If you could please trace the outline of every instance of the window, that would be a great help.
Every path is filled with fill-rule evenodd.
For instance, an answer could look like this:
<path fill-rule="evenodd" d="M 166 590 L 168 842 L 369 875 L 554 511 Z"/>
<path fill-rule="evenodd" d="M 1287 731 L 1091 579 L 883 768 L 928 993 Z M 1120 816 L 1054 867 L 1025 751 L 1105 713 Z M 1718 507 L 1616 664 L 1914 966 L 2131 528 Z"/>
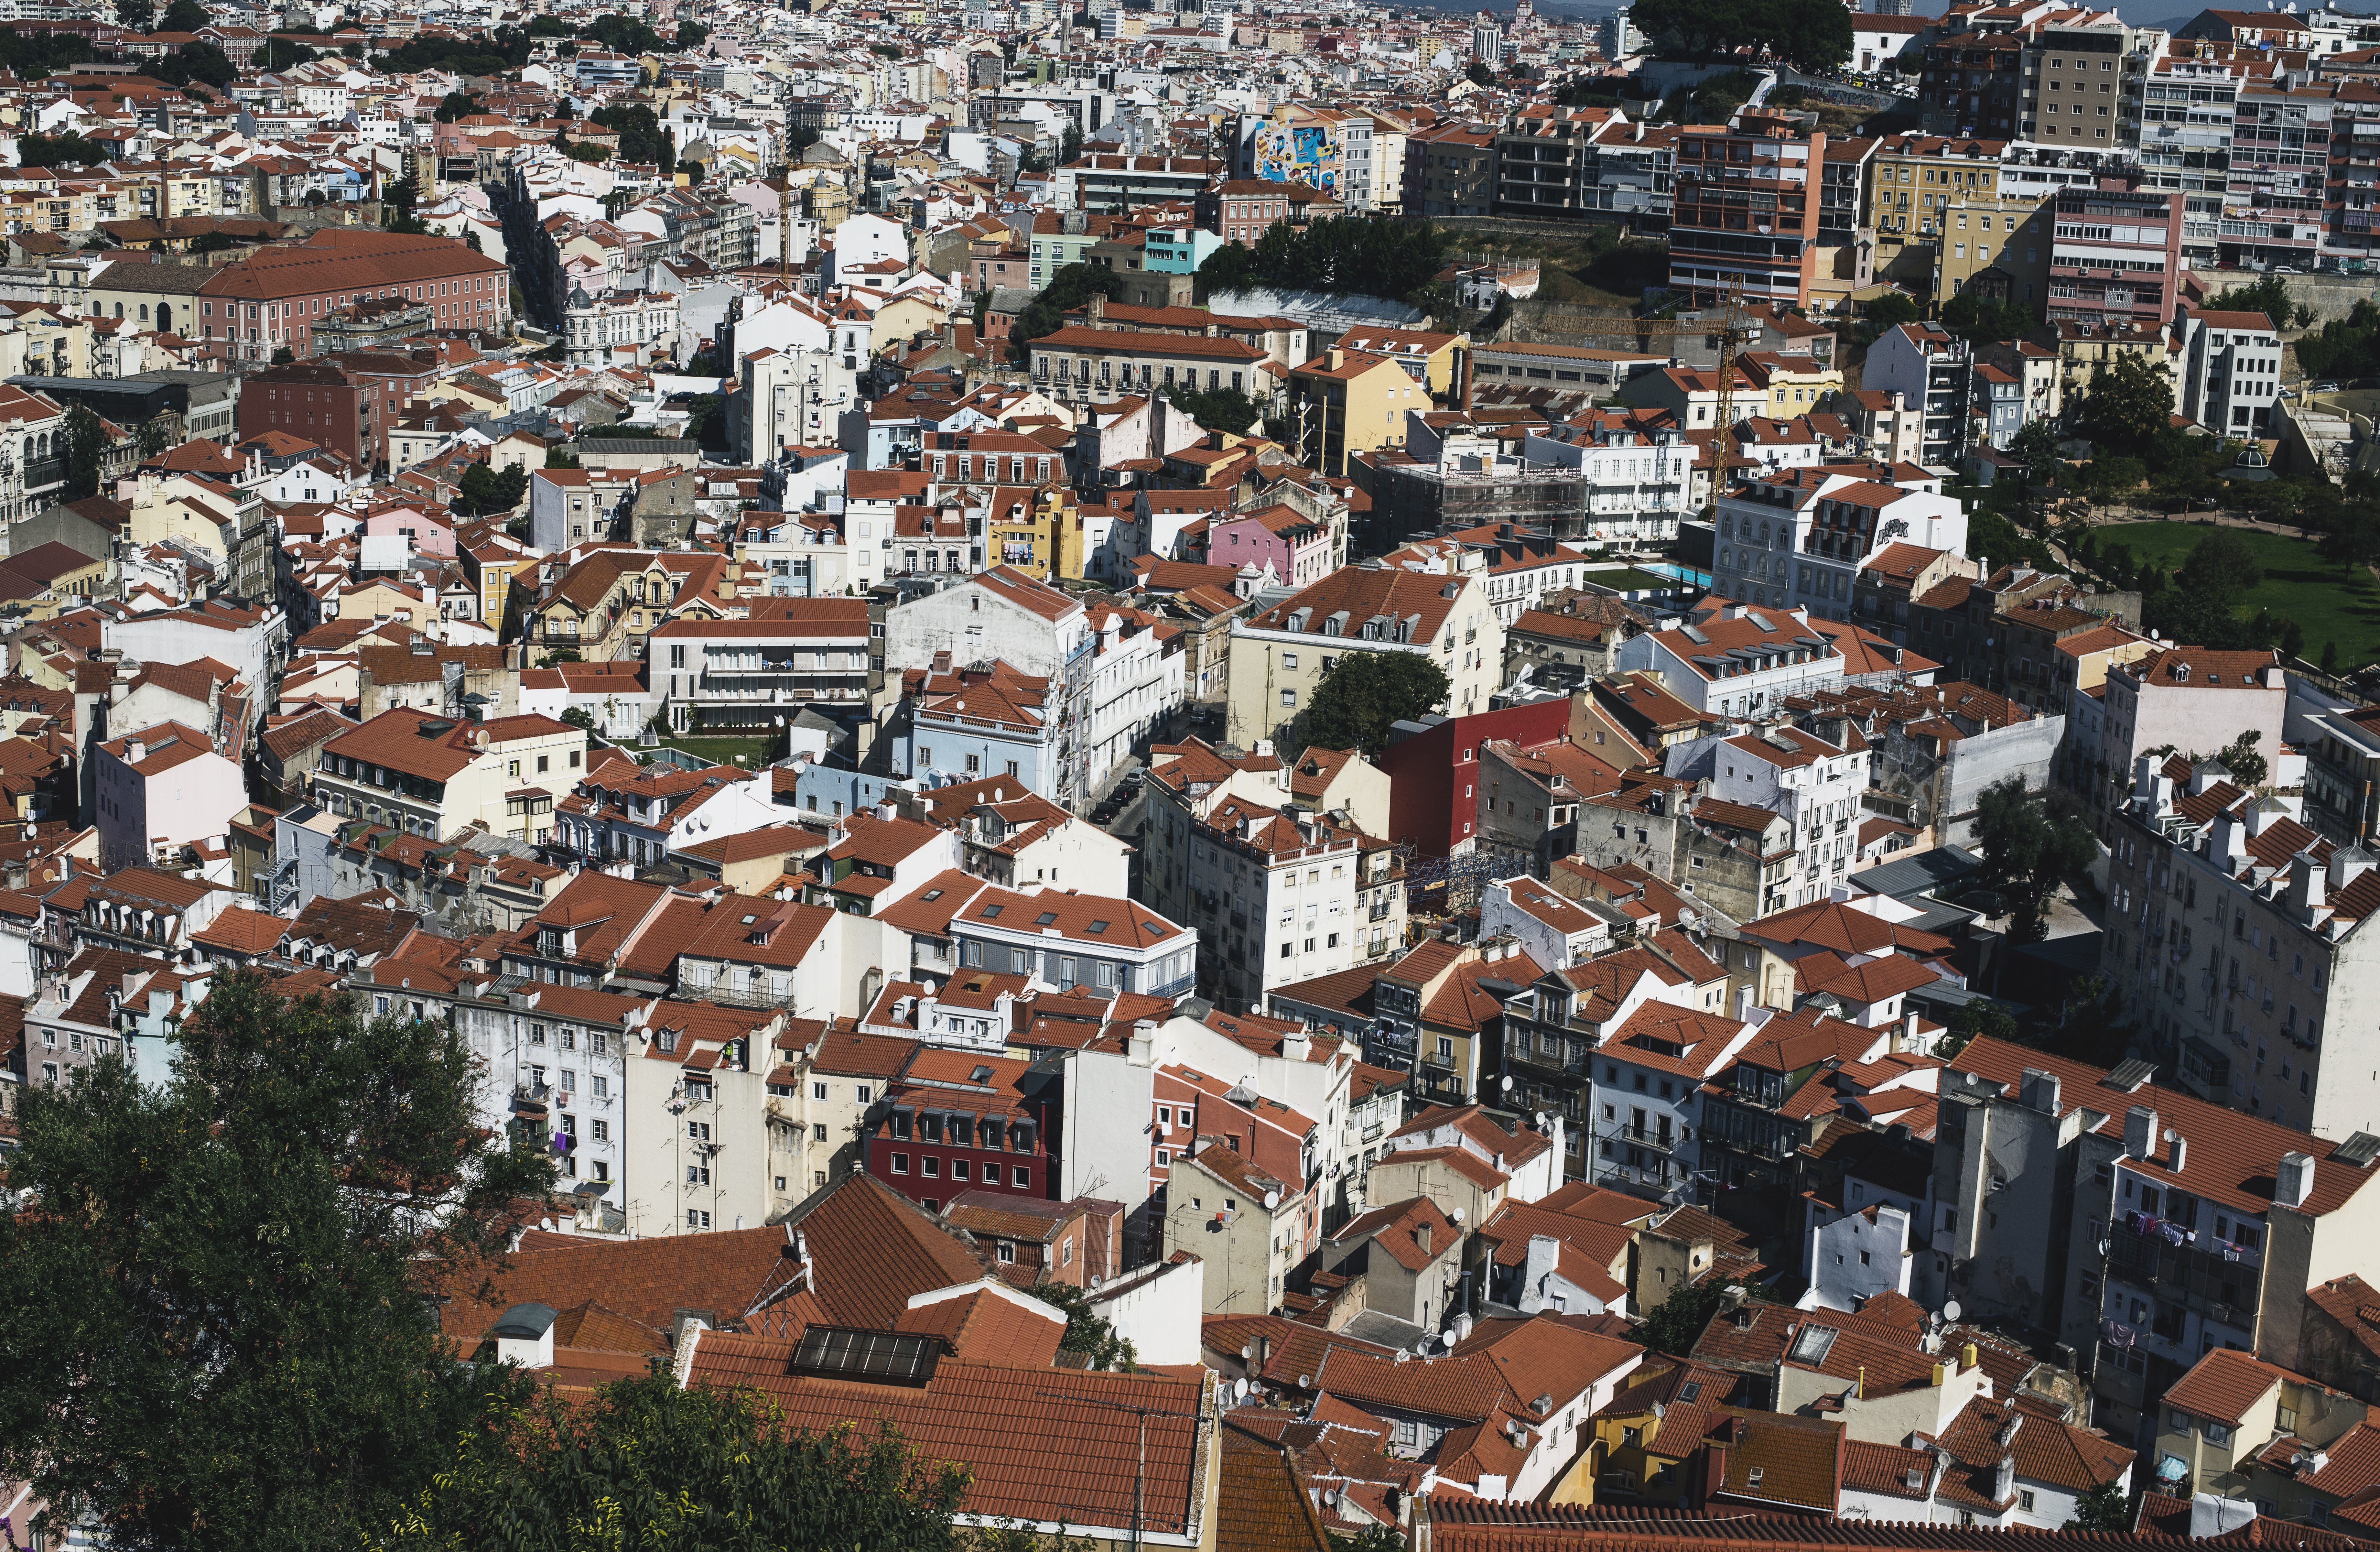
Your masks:
<path fill-rule="evenodd" d="M 827 1084 L 823 1082 L 814 1082 L 812 1085 L 813 1097 L 814 1100 L 824 1101 L 829 1097 L 828 1087 Z"/>
<path fill-rule="evenodd" d="M 1013 1265 L 1016 1259 L 1014 1243 L 1002 1240 L 999 1243 L 997 1248 L 997 1258 L 1002 1265 Z"/>
<path fill-rule="evenodd" d="M 1030 1170 L 1023 1166 L 1017 1166 L 1013 1168 L 1013 1184 L 1019 1189 L 1028 1189 L 1032 1186 Z M 987 1166 L 988 1170 L 996 1170 L 996 1166 Z"/>
<path fill-rule="evenodd" d="M 908 1173 L 908 1157 L 902 1154 L 892 1154 L 890 1158 L 892 1171 L 894 1175 L 905 1175 Z"/>
<path fill-rule="evenodd" d="M 2022 1512 L 2032 1512 L 2034 1509 L 2034 1493 L 2030 1490 L 2020 1489 L 2018 1493 L 2018 1507 Z"/>
<path fill-rule="evenodd" d="M 1297 704 L 1297 692 L 1293 689 L 1284 689 L 1280 692 L 1280 704 L 1286 709 L 1293 709 Z"/>

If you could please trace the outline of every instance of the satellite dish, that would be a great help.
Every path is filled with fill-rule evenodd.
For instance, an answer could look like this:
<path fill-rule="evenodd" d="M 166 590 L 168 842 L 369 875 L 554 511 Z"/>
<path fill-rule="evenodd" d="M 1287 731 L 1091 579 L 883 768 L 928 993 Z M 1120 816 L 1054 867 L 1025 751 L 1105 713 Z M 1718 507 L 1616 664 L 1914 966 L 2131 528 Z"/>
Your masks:
<path fill-rule="evenodd" d="M 1303 1389 L 1311 1388 L 1311 1375 L 1301 1374 L 1298 1382 L 1299 1388 Z"/>
<path fill-rule="evenodd" d="M 1948 1322 L 1957 1322 L 1961 1317 L 1962 1313 L 1961 1306 L 1955 1299 L 1945 1303 L 1942 1312 L 1943 1317 Z"/>
<path fill-rule="evenodd" d="M 1242 1353 L 1244 1360 L 1254 1360 L 1256 1349 L 1253 1341 L 1243 1345 Z"/>
<path fill-rule="evenodd" d="M 1509 1093 L 1512 1085 L 1512 1079 L 1507 1075 L 1500 1079 L 1500 1089 Z"/>
<path fill-rule="evenodd" d="M 2168 1143 L 2174 1142 L 2177 1138 L 2177 1131 L 2170 1127 L 2163 1128 L 2162 1136 L 2163 1140 Z"/>

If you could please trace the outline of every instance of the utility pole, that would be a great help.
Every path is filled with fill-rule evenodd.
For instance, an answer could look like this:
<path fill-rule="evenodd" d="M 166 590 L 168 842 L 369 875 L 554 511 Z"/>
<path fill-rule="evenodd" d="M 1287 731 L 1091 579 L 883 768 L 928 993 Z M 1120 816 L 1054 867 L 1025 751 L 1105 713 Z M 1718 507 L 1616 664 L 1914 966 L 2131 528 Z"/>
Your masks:
<path fill-rule="evenodd" d="M 1181 1419 L 1193 1422 L 1193 1449 L 1196 1445 L 1196 1425 L 1201 1420 L 1199 1413 L 1187 1413 L 1047 1389 L 1036 1392 L 1039 1396 L 1126 1413 L 1136 1416 L 1138 1430 L 1138 1459 L 1135 1482 L 1132 1542 L 1135 1552 L 1140 1552 L 1142 1542 L 1148 1420 L 1152 1417 Z"/>

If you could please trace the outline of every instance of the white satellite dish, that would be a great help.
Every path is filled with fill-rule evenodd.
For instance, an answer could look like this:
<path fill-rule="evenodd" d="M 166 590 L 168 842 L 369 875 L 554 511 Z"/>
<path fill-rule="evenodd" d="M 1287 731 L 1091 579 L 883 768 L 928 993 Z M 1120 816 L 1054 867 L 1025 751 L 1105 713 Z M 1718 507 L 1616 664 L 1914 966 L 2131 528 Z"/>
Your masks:
<path fill-rule="evenodd" d="M 1943 1306 L 1942 1314 L 1946 1322 L 1956 1322 L 1961 1318 L 1962 1312 L 1961 1307 L 1957 1301 L 1951 1300 Z"/>

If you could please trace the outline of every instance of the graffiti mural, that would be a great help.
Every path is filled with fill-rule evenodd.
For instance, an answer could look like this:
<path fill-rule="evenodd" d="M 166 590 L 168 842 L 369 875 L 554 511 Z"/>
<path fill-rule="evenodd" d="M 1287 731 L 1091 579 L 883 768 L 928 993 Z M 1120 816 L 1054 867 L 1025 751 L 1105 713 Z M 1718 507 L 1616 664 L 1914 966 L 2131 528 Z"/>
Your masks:
<path fill-rule="evenodd" d="M 1336 194 L 1342 154 L 1339 140 L 1324 126 L 1273 122 L 1260 128 L 1255 141 L 1255 166 L 1258 176 L 1270 181 L 1301 183 L 1328 193 Z"/>

